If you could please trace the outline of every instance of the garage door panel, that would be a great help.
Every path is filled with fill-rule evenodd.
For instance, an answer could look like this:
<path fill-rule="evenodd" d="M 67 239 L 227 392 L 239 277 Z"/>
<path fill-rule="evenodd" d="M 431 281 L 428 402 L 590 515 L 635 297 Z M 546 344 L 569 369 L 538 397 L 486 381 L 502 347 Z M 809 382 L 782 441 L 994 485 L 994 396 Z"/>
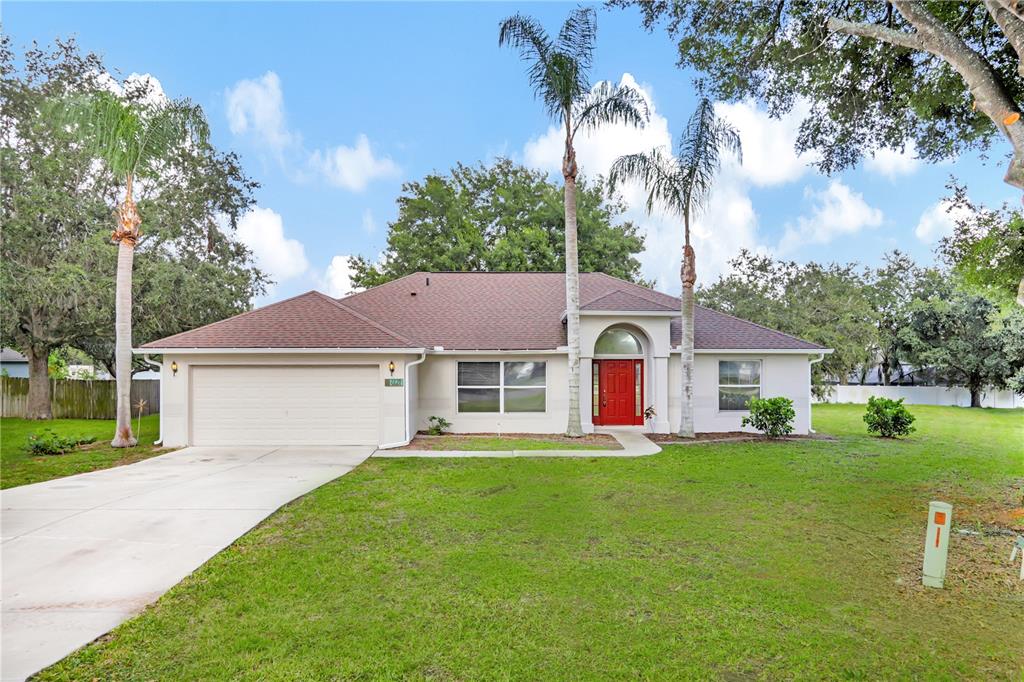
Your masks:
<path fill-rule="evenodd" d="M 379 372 L 376 366 L 198 366 L 192 368 L 191 413 L 192 424 L 191 443 L 197 445 L 277 444 L 333 445 L 346 444 L 376 444 L 378 440 L 379 404 L 378 395 Z"/>

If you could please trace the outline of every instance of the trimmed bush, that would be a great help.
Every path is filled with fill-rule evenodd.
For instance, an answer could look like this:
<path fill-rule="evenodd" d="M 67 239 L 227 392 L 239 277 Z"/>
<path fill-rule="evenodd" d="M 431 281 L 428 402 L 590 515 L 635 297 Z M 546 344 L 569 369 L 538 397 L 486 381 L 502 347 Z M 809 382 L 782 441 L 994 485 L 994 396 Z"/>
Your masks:
<path fill-rule="evenodd" d="M 742 426 L 750 425 L 759 431 L 772 438 L 778 437 L 792 433 L 795 414 L 792 400 L 784 397 L 774 397 L 772 398 L 757 398 L 751 399 L 749 406 L 750 415 L 742 419 Z"/>
<path fill-rule="evenodd" d="M 885 398 L 871 396 L 868 400 L 867 411 L 863 418 L 867 425 L 869 433 L 877 434 L 882 437 L 891 438 L 908 435 L 916 429 L 911 425 L 916 419 L 903 404 L 903 399 L 894 400 Z"/>

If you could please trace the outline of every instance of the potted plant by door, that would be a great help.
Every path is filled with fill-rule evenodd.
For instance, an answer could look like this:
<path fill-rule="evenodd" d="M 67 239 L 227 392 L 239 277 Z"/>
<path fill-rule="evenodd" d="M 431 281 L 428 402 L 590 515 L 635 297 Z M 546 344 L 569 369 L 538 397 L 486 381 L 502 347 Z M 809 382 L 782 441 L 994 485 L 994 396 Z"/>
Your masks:
<path fill-rule="evenodd" d="M 649 428 L 653 430 L 653 426 L 649 423 L 653 422 L 657 415 L 654 406 L 648 406 L 644 411 L 643 415 L 644 417 L 645 423 L 647 423 Z"/>

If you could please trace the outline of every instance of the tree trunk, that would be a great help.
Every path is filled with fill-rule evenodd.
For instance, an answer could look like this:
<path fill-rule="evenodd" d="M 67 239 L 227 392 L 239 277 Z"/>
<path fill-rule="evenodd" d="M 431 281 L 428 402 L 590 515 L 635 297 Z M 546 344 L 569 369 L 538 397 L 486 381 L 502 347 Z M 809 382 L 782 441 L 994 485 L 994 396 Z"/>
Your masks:
<path fill-rule="evenodd" d="M 574 172 L 565 176 L 564 197 L 565 223 L 565 258 L 567 333 L 569 376 L 569 405 L 566 435 L 570 437 L 583 437 L 580 409 L 580 339 L 579 280 L 577 242 L 576 177 Z M 575 163 L 573 159 L 572 167 L 575 172 Z"/>
<path fill-rule="evenodd" d="M 970 388 L 971 402 L 971 408 L 982 408 L 982 403 L 981 401 L 982 397 L 982 389 L 974 388 Z"/>
<path fill-rule="evenodd" d="M 119 226 L 113 237 L 119 246 L 116 279 L 115 352 L 117 406 L 116 404 L 116 427 L 112 447 L 130 447 L 137 444 L 137 439 L 132 435 L 130 394 L 132 374 L 132 284 L 134 250 L 139 234 L 138 227 L 141 221 L 132 194 L 132 176 L 127 177 L 126 197 L 119 210 Z"/>
<path fill-rule="evenodd" d="M 695 434 L 693 394 L 694 388 L 694 325 L 695 321 L 694 288 L 696 279 L 695 262 L 695 254 L 689 240 L 689 218 L 688 211 L 684 213 L 684 248 L 681 266 L 682 297 L 681 312 L 681 415 L 678 435 L 683 438 L 693 438 Z"/>
<path fill-rule="evenodd" d="M 50 380 L 48 374 L 48 359 L 51 348 L 29 346 L 26 350 L 29 367 L 29 383 L 27 413 L 27 419 L 46 420 L 52 419 Z"/>

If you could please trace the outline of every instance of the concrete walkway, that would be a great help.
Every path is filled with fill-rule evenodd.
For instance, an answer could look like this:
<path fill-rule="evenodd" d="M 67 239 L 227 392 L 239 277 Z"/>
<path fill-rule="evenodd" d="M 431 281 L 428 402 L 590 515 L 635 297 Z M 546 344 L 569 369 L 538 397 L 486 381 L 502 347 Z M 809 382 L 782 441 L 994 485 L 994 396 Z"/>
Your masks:
<path fill-rule="evenodd" d="M 372 447 L 263 447 L 205 448 L 193 447 L 125 466 L 9 489 L 0 493 L 2 580 L 2 680 L 21 680 L 68 655 L 134 615 L 281 506 L 354 468 L 371 454 Z"/>
<path fill-rule="evenodd" d="M 661 447 L 652 442 L 642 432 L 607 429 L 597 431 L 614 437 L 623 448 L 619 450 L 484 450 L 466 451 L 444 450 L 415 450 L 409 449 L 379 450 L 374 453 L 374 457 L 396 458 L 409 457 L 437 458 L 478 457 L 496 458 L 509 457 L 636 457 L 656 454 L 661 451 Z"/>

